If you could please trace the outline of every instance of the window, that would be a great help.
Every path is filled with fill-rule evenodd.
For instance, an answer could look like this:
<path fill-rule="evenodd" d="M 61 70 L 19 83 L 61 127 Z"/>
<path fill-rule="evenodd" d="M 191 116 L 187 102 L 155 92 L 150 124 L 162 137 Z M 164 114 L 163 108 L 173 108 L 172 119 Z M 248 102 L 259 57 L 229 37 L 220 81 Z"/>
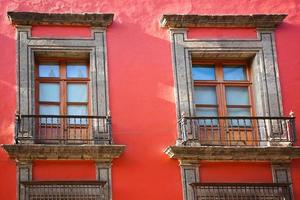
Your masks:
<path fill-rule="evenodd" d="M 194 89 L 194 95 L 195 115 L 198 116 L 212 117 L 221 116 L 250 116 L 254 113 L 251 98 L 252 91 L 251 93 L 251 77 L 250 70 L 246 62 L 201 62 L 193 62 L 192 74 Z"/>
<path fill-rule="evenodd" d="M 90 106 L 90 96 L 89 87 L 90 79 L 89 66 L 88 61 L 84 60 L 68 59 L 69 60 L 59 59 L 47 59 L 39 58 L 36 64 L 35 77 L 36 97 L 36 113 L 39 117 L 35 118 L 39 121 L 36 127 L 36 132 L 35 137 L 42 143 L 51 143 L 59 141 L 68 141 L 68 143 L 81 142 L 92 140 L 91 119 L 87 115 L 91 115 Z M 99 124 L 101 122 L 96 120 Z"/>
<path fill-rule="evenodd" d="M 36 110 L 37 114 L 44 115 L 88 115 L 89 111 L 89 69 L 87 61 L 65 60 L 53 61 L 45 60 L 41 60 L 37 63 L 36 76 L 36 92 L 37 105 Z M 75 123 L 75 119 L 72 120 L 68 123 Z"/>

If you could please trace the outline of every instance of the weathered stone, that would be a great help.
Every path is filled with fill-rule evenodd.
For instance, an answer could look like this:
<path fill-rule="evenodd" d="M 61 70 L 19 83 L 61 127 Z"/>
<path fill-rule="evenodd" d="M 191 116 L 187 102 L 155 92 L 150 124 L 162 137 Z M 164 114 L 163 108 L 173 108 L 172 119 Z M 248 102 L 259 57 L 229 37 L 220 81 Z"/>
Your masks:
<path fill-rule="evenodd" d="M 243 15 L 188 15 L 190 14 L 184 15 L 169 14 L 171 15 L 164 14 L 161 19 L 160 22 L 161 27 L 172 28 L 176 28 L 199 27 L 242 27 L 265 28 L 274 28 L 278 26 L 283 21 L 287 14 L 265 14 Z"/>
<path fill-rule="evenodd" d="M 81 14 L 67 13 L 46 13 L 26 12 L 8 12 L 7 14 L 13 24 L 20 25 L 79 25 L 90 26 L 107 27 L 112 24 L 114 14 L 110 13 L 105 14 L 95 13 L 85 13 Z"/>
<path fill-rule="evenodd" d="M 85 160 L 99 160 L 109 162 L 113 159 L 119 157 L 123 152 L 125 148 L 125 145 L 58 145 L 28 144 L 14 144 L 10 145 L 3 145 L 3 147 L 8 153 L 11 159 L 14 159 L 20 161 L 25 160 Z"/>
<path fill-rule="evenodd" d="M 220 161 L 228 160 L 233 161 L 254 161 L 252 162 L 261 161 L 265 161 L 280 162 L 297 158 L 300 158 L 300 147 L 293 146 L 289 147 L 254 147 L 244 146 L 235 147 L 213 146 L 201 146 L 197 147 L 183 146 L 169 146 L 164 152 L 171 158 L 182 160 L 197 160 Z"/>
<path fill-rule="evenodd" d="M 186 200 L 194 200 L 194 194 L 193 189 L 190 185 L 190 184 L 195 182 L 199 182 L 199 161 L 195 160 L 179 160 L 180 164 L 181 171 L 181 175 L 183 194 L 183 199 Z"/>

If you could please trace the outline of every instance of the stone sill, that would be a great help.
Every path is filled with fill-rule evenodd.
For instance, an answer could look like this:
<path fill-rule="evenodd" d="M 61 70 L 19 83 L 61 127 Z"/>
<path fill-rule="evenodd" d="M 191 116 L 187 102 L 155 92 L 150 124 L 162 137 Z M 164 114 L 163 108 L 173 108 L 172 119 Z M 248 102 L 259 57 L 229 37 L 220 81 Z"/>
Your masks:
<path fill-rule="evenodd" d="M 161 19 L 160 22 L 161 27 L 168 28 L 179 28 L 202 27 L 235 27 L 268 28 L 275 28 L 280 25 L 280 24 L 288 14 L 264 14 L 242 15 L 196 15 L 188 14 L 184 15 L 174 14 L 164 14 Z"/>
<path fill-rule="evenodd" d="M 115 158 L 118 158 L 124 151 L 126 145 L 58 145 L 28 144 L 14 144 L 10 145 L 1 145 L 9 155 L 10 158 L 20 161 L 41 160 L 93 160 L 106 161 L 110 161 Z"/>
<path fill-rule="evenodd" d="M 19 25 L 28 25 L 26 26 L 35 25 L 69 25 L 84 26 L 107 27 L 112 24 L 114 14 L 110 13 L 84 13 L 80 14 L 70 13 L 48 13 L 26 12 L 19 12 L 9 11 L 11 12 L 7 12 L 7 14 L 12 23 L 12 24 Z"/>
<path fill-rule="evenodd" d="M 281 146 L 273 147 L 251 147 L 241 146 L 237 147 L 227 146 L 199 146 L 195 147 L 187 146 L 169 146 L 164 152 L 171 158 L 181 160 L 192 160 L 223 161 L 270 161 L 274 162 L 279 161 L 288 161 L 296 158 L 300 158 L 300 147 L 290 146 L 285 147 Z"/>

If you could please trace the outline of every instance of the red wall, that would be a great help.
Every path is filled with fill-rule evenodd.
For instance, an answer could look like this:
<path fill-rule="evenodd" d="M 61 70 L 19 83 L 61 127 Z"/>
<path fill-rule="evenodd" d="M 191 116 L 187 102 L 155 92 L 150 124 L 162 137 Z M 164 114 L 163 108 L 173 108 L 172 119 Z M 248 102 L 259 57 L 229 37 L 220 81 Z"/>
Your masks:
<path fill-rule="evenodd" d="M 207 182 L 240 183 L 255 183 L 272 182 L 272 176 L 271 167 L 270 163 L 260 162 L 261 163 L 243 162 L 238 163 L 234 162 L 202 162 L 200 166 L 200 178 L 201 182 Z"/>
<path fill-rule="evenodd" d="M 0 42 L 1 46 L 0 63 L 0 143 L 13 143 L 13 135 L 16 93 L 16 40 L 14 28 L 9 22 L 6 16 L 6 11 L 65 12 L 75 13 L 88 12 L 110 12 L 115 14 L 114 24 L 107 30 L 107 38 L 109 77 L 110 105 L 113 120 L 113 136 L 116 143 L 126 145 L 125 153 L 113 163 L 113 192 L 114 200 L 128 199 L 133 200 L 141 199 L 148 200 L 182 199 L 180 172 L 177 161 L 169 159 L 162 151 L 169 145 L 174 144 L 176 137 L 176 121 L 170 41 L 168 35 L 168 31 L 159 27 L 159 19 L 163 13 L 235 14 L 268 13 L 289 13 L 285 23 L 276 30 L 277 49 L 284 108 L 286 115 L 292 108 L 296 115 L 300 112 L 299 98 L 300 94 L 296 92 L 300 86 L 299 60 L 300 28 L 300 16 L 296 14 L 300 9 L 300 2 L 295 0 L 274 0 L 270 1 L 252 0 L 241 0 L 237 1 L 217 0 L 188 1 L 184 0 L 128 0 L 124 1 L 116 0 L 30 0 L 1 0 L 0 7 Z M 270 165 L 265 163 L 202 163 L 200 175 L 204 181 L 249 181 L 258 182 L 271 181 Z M 33 169 L 33 179 L 95 179 L 95 167 L 93 162 L 65 161 L 35 161 Z M 5 152 L 0 147 L 0 200 L 14 200 L 16 193 L 15 163 L 9 160 Z M 254 29 L 216 29 L 196 30 L 192 29 L 188 36 L 192 38 L 256 38 Z M 86 27 L 68 27 L 67 29 L 59 27 L 33 27 L 34 36 L 87 37 L 91 31 Z M 300 200 L 300 160 L 292 161 L 292 172 L 296 197 Z M 300 120 L 297 119 L 298 129 L 300 131 Z"/>

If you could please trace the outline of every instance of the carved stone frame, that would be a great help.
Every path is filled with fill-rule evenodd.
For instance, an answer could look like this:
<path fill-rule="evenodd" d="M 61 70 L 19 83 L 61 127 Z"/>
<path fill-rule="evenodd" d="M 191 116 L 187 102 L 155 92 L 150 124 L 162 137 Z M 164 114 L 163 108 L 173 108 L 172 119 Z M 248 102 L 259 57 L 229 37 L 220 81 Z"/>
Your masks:
<path fill-rule="evenodd" d="M 172 45 L 172 54 L 174 78 L 175 84 L 176 108 L 178 121 L 180 118 L 182 113 L 186 113 L 187 116 L 194 116 L 193 91 L 193 84 L 191 71 L 192 67 L 192 53 L 200 53 L 219 55 L 225 58 L 231 58 L 232 55 L 237 54 L 252 55 L 246 59 L 251 60 L 251 66 L 253 73 L 253 89 L 255 94 L 254 98 L 256 111 L 257 116 L 282 116 L 282 103 L 280 86 L 274 32 L 274 28 L 262 29 L 257 28 L 257 39 L 244 39 L 210 40 L 187 39 L 187 33 L 188 29 L 182 28 L 170 28 L 170 37 Z M 193 200 L 194 198 L 192 189 L 188 184 L 195 180 L 199 180 L 199 165 L 197 162 L 193 162 L 188 165 L 180 164 L 183 190 L 185 200 Z M 178 126 L 178 139 L 176 143 L 180 145 L 182 142 Z M 198 172 L 186 174 L 187 165 L 189 170 Z M 184 161 L 180 159 L 179 162 L 181 163 Z"/>
<path fill-rule="evenodd" d="M 113 14 L 56 14 L 20 12 L 9 12 L 8 15 L 12 23 L 16 25 L 17 35 L 17 46 L 16 50 L 17 58 L 17 113 L 26 115 L 35 114 L 35 86 L 34 69 L 35 53 L 43 52 L 50 56 L 59 53 L 67 54 L 79 53 L 89 54 L 91 95 L 92 108 L 91 109 L 92 115 L 103 116 L 107 116 L 109 109 L 107 66 L 106 27 L 112 23 L 113 18 Z M 24 148 L 30 151 L 36 148 L 39 153 L 42 150 L 49 152 L 42 155 L 42 159 L 52 159 L 62 159 L 62 156 L 68 155 L 67 151 L 71 154 L 64 159 L 69 160 L 79 159 L 96 160 L 96 166 L 97 180 L 106 181 L 106 185 L 104 189 L 105 195 L 105 199 L 109 200 L 112 199 L 111 188 L 111 165 L 112 159 L 120 156 L 124 149 L 124 145 L 98 145 L 74 147 L 76 149 L 80 148 L 84 150 L 78 154 L 70 146 L 58 145 L 44 145 L 40 146 L 35 144 L 16 144 L 12 145 L 4 145 L 11 158 L 16 160 L 17 164 L 17 183 L 18 199 L 22 200 L 26 200 L 26 193 L 24 187 L 19 183 L 22 181 L 32 181 L 32 161 L 36 158 L 30 153 L 26 155 L 29 157 L 22 157 L 23 151 L 18 151 L 19 148 Z M 32 25 L 38 24 L 55 25 L 82 25 L 84 26 L 91 25 L 91 38 L 54 38 L 32 37 L 31 32 Z M 52 156 L 50 152 L 53 152 Z"/>
<path fill-rule="evenodd" d="M 92 115 L 106 116 L 109 110 L 108 87 L 106 49 L 106 32 L 105 28 L 99 27 L 92 27 L 92 39 L 77 39 L 61 38 L 57 39 L 51 38 L 43 38 L 31 37 L 31 26 L 17 26 L 17 50 L 18 60 L 17 69 L 18 73 L 17 110 L 20 114 L 35 114 L 34 77 L 34 52 L 46 52 L 50 54 L 53 52 L 62 52 L 67 53 L 72 51 L 89 53 L 90 57 L 90 70 L 92 94 Z"/>
<path fill-rule="evenodd" d="M 186 113 L 187 116 L 194 116 L 193 91 L 193 84 L 191 76 L 192 61 L 192 53 L 218 54 L 224 57 L 237 54 L 254 55 L 248 59 L 251 60 L 251 66 L 253 73 L 253 80 L 254 98 L 257 116 L 282 116 L 282 104 L 278 68 L 274 35 L 274 30 L 257 30 L 258 35 L 258 39 L 246 40 L 203 40 L 187 39 L 187 29 L 170 29 L 170 33 L 172 45 L 173 65 L 175 84 L 175 90 L 177 114 L 177 118 L 180 119 L 182 113 Z M 179 133 L 179 139 L 178 143 L 181 142 Z"/>

